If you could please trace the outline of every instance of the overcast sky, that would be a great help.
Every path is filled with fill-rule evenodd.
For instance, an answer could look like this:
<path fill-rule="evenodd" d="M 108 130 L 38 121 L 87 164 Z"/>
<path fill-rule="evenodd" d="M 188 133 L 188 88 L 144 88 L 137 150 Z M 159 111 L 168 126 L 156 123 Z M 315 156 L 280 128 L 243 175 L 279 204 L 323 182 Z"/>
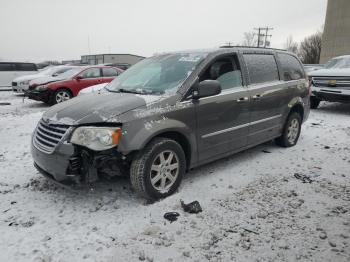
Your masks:
<path fill-rule="evenodd" d="M 148 56 L 158 52 L 200 48 L 207 48 L 216 47 L 229 42 L 237 44 L 243 41 L 243 32 L 252 31 L 254 27 L 265 26 L 273 27 L 271 43 L 272 47 L 282 48 L 287 36 L 292 35 L 298 41 L 320 29 L 325 20 L 327 0 L 150 0 L 0 0 L 0 60 L 32 61 L 74 59 L 80 59 L 80 55 L 89 54 L 89 41 L 91 54 L 104 53 L 129 53 Z"/>

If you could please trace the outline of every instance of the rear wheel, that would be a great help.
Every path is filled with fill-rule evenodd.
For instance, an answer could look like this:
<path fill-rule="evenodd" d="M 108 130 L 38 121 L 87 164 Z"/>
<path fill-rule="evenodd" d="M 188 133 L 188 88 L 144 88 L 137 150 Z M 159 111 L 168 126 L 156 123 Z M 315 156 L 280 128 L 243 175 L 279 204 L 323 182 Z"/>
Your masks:
<path fill-rule="evenodd" d="M 174 193 L 180 184 L 186 168 L 186 161 L 184 152 L 181 146 L 176 141 L 165 138 L 156 138 L 150 142 L 147 146 L 136 155 L 131 165 L 130 179 L 133 187 L 140 195 L 150 199 L 157 199 L 166 197 Z"/>
<path fill-rule="evenodd" d="M 301 130 L 301 126 L 302 122 L 300 114 L 296 112 L 292 112 L 289 116 L 283 130 L 283 132 L 281 136 L 275 140 L 277 144 L 283 147 L 290 147 L 294 146 L 297 142 L 299 138 Z"/>
<path fill-rule="evenodd" d="M 321 100 L 313 96 L 311 96 L 310 99 L 310 108 L 313 109 L 317 109 L 321 101 Z"/>
<path fill-rule="evenodd" d="M 52 100 L 52 104 L 57 104 L 68 100 L 72 98 L 72 95 L 70 91 L 66 89 L 60 88 L 62 89 L 59 89 L 55 92 Z"/>

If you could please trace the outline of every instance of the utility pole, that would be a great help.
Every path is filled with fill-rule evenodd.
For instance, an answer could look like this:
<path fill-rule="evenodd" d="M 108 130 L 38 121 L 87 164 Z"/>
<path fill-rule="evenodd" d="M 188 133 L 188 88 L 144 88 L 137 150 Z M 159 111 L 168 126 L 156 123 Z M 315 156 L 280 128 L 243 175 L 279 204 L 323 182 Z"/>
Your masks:
<path fill-rule="evenodd" d="M 253 29 L 258 31 L 258 36 L 257 47 L 260 47 L 261 45 L 261 38 L 263 38 L 264 44 L 263 42 L 265 48 L 267 45 L 267 39 L 268 37 L 272 37 L 271 33 L 269 36 L 268 32 L 271 30 L 273 30 L 273 28 L 265 27 L 258 27 L 260 28 L 255 28 Z M 261 33 L 264 31 L 266 33 Z"/>
<path fill-rule="evenodd" d="M 268 35 L 268 31 L 271 30 L 273 30 L 273 28 L 266 27 L 265 29 L 266 29 L 265 37 L 264 46 L 265 48 L 267 44 L 267 37 L 272 37 L 272 35 Z"/>

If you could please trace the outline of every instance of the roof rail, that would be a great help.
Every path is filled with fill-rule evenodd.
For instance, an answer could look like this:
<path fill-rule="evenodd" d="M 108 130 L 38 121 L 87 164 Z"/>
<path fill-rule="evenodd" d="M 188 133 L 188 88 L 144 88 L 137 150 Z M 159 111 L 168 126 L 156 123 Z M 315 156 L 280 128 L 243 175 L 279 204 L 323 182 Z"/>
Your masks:
<path fill-rule="evenodd" d="M 220 48 L 244 48 L 259 49 L 264 49 L 275 50 L 284 51 L 288 51 L 284 49 L 273 48 L 263 47 L 247 46 L 227 46 L 223 45 L 225 46 L 220 46 Z"/>

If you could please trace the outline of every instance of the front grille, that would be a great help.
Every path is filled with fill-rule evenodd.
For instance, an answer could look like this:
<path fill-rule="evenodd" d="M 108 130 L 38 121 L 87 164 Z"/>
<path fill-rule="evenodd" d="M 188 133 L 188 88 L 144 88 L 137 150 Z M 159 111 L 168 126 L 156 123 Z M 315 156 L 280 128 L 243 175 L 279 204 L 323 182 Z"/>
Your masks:
<path fill-rule="evenodd" d="M 69 126 L 65 125 L 55 124 L 49 124 L 45 122 L 41 119 L 38 124 L 35 131 L 33 138 L 33 142 L 36 147 L 41 150 L 48 153 L 54 152 L 53 151 L 57 145 L 62 139 L 66 133 L 69 127 Z"/>
<path fill-rule="evenodd" d="M 350 77 L 313 77 L 312 79 L 314 86 L 319 87 L 342 88 L 340 89 L 350 89 Z"/>
<path fill-rule="evenodd" d="M 17 86 L 17 82 L 12 82 L 12 86 Z"/>

